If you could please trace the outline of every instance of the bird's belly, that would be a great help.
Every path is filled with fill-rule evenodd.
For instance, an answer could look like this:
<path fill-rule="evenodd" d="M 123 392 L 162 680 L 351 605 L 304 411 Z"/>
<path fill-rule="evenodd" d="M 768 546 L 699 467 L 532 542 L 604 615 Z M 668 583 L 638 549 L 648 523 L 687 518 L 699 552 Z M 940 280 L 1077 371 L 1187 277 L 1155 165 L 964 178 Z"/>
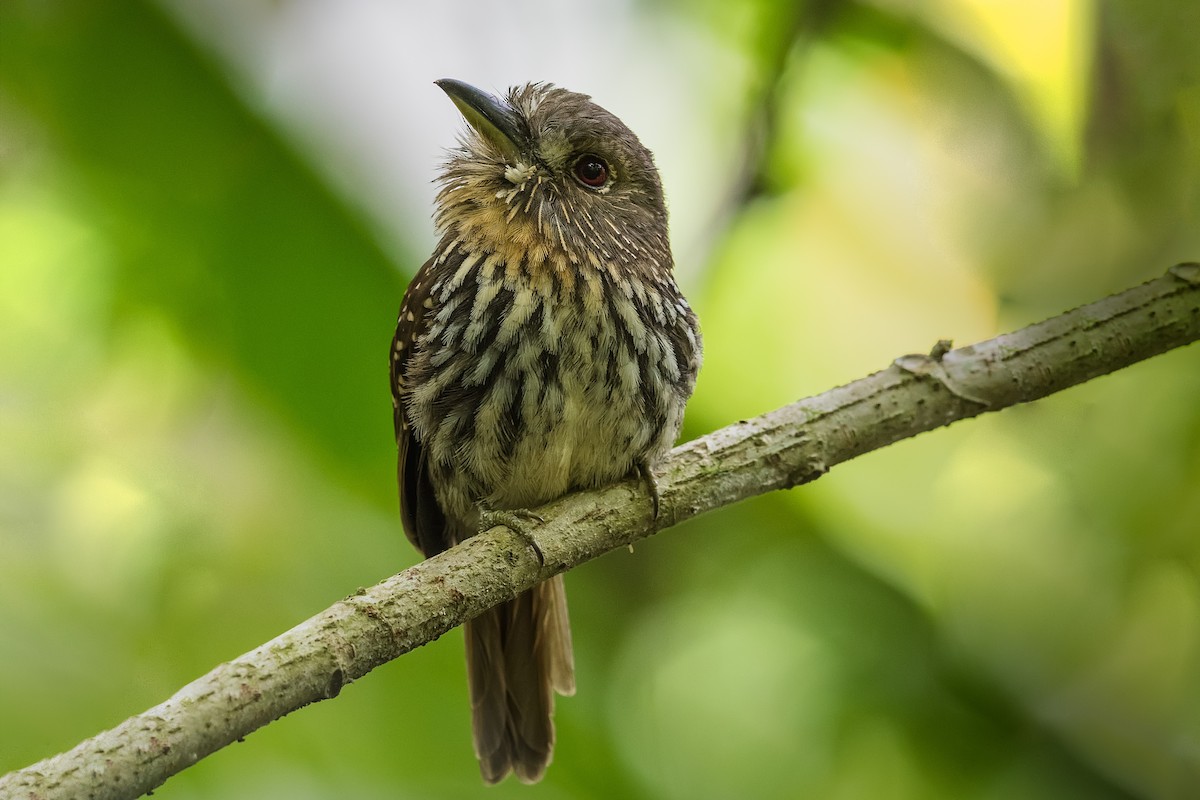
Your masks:
<path fill-rule="evenodd" d="M 501 479 L 492 488 L 490 500 L 495 507 L 530 507 L 544 503 L 576 489 L 602 486 L 616 481 L 628 474 L 647 449 L 648 440 L 654 432 L 637 399 L 610 392 L 596 376 L 565 376 L 561 389 L 548 391 L 526 422 Z"/>

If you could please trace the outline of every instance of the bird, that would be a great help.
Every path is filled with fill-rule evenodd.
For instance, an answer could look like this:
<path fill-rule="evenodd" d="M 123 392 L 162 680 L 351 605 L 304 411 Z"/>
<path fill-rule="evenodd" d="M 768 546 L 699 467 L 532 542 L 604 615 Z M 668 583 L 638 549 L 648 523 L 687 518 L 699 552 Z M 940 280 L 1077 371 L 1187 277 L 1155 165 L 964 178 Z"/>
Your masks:
<path fill-rule="evenodd" d="M 440 170 L 434 216 L 439 243 L 405 290 L 389 355 L 402 525 L 409 540 L 427 559 L 498 523 L 524 536 L 538 519 L 530 510 L 573 491 L 602 487 L 635 475 L 646 481 L 658 515 L 656 464 L 675 442 L 702 362 L 702 340 L 696 316 L 676 283 L 662 183 L 651 153 L 626 125 L 587 96 L 544 82 L 527 83 L 497 96 L 453 78 L 435 81 L 465 118 L 465 129 Z M 562 575 L 558 575 L 465 623 L 466 654 L 474 748 L 483 780 L 492 785 L 512 773 L 525 784 L 540 781 L 554 754 L 554 697 L 575 692 L 574 658 Z"/>

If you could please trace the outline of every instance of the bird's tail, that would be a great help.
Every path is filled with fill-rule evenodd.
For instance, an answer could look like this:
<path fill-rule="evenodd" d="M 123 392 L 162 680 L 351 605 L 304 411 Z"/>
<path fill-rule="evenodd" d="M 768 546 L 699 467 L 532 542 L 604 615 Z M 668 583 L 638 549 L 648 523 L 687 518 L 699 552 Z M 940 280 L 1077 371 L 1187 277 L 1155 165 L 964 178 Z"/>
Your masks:
<path fill-rule="evenodd" d="M 483 778 L 488 784 L 499 782 L 511 769 L 523 783 L 540 781 L 552 757 L 555 735 L 553 722 L 554 694 L 572 695 L 575 691 L 573 654 L 565 594 L 561 575 L 555 577 L 466 623 L 466 652 L 473 719 L 474 745 Z"/>

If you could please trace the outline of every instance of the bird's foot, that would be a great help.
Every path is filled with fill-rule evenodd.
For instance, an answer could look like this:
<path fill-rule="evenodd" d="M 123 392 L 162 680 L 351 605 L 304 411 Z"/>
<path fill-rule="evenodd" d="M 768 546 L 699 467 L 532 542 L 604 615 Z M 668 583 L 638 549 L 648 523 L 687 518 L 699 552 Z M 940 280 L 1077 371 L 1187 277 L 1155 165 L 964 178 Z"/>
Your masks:
<path fill-rule="evenodd" d="M 660 503 L 661 499 L 657 479 L 648 460 L 642 459 L 635 466 L 635 470 L 638 476 L 645 484 L 651 500 L 652 506 L 653 519 L 658 520 L 660 512 Z"/>
<path fill-rule="evenodd" d="M 543 553 L 528 528 L 529 523 L 540 524 L 544 522 L 543 518 L 527 509 L 504 509 L 500 510 L 492 509 L 481 503 L 479 507 L 479 526 L 478 531 L 481 533 L 494 527 L 501 526 L 507 527 L 525 541 L 537 557 L 539 564 L 544 566 L 545 562 Z"/>

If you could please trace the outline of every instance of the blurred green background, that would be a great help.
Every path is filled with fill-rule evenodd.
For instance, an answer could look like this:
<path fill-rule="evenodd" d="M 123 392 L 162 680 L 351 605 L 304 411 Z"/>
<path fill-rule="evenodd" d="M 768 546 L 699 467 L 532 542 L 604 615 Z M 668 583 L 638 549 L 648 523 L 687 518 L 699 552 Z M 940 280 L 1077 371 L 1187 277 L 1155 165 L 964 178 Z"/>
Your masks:
<path fill-rule="evenodd" d="M 1200 5 L 1190 0 L 914 0 L 468 4 L 254 0 L 131 2 L 8 0 L 0 5 L 0 773 L 71 747 L 343 597 L 415 562 L 397 521 L 385 353 L 405 282 L 432 247 L 430 179 L 461 123 L 431 80 L 451 75 L 490 88 L 540 78 L 592 93 L 657 152 L 671 204 L 680 277 L 703 322 L 708 357 L 685 425 L 688 438 L 861 376 L 945 337 L 964 344 L 1011 330 L 1200 259 Z M 1200 351 L 1193 346 L 1031 405 L 954 426 L 855 460 L 808 487 L 744 503 L 583 567 L 569 576 L 580 691 L 559 704 L 557 757 L 543 784 L 486 789 L 491 798 L 1198 798 L 1200 789 Z M 155 793 L 160 798 L 483 797 L 471 750 L 461 640 L 457 631 L 188 769 Z"/>

